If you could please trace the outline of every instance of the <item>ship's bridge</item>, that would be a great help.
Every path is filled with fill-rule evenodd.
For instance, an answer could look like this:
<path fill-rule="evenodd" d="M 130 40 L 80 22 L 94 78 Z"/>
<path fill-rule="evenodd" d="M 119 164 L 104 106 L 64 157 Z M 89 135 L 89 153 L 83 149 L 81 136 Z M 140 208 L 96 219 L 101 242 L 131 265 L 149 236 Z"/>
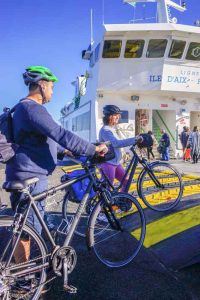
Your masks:
<path fill-rule="evenodd" d="M 97 89 L 101 91 L 122 92 L 134 91 L 137 92 L 148 93 L 153 91 L 164 94 L 166 92 L 172 91 L 174 96 L 178 92 L 194 93 L 194 98 L 196 93 L 199 93 L 200 87 L 200 28 L 196 27 L 169 23 L 158 23 L 156 24 L 123 24 L 105 25 L 105 29 L 103 42 L 96 47 L 95 54 L 91 56 L 90 67 L 95 65 L 94 58 L 99 64 L 98 85 Z"/>
<path fill-rule="evenodd" d="M 170 6 L 182 12 L 186 10 L 184 2 L 180 5 L 171 0 L 122 0 L 124 2 L 135 6 L 138 3 L 156 2 L 157 6 L 156 18 L 159 23 L 108 24 L 104 26 L 103 36 L 100 43 L 94 43 L 91 25 L 91 43 L 87 50 L 82 50 L 82 58 L 89 61 L 89 69 L 84 78 L 78 76 L 76 93 L 73 104 L 67 108 L 65 127 L 94 142 L 98 137 L 98 133 L 102 125 L 103 107 L 108 104 L 117 104 L 122 111 L 120 127 L 123 136 L 127 137 L 152 130 L 157 141 L 159 142 L 161 129 L 165 129 L 170 137 L 173 155 L 177 157 L 182 155 L 182 147 L 179 136 L 184 126 L 192 128 L 200 124 L 200 31 L 200 27 L 176 24 L 177 19 L 170 16 Z"/>

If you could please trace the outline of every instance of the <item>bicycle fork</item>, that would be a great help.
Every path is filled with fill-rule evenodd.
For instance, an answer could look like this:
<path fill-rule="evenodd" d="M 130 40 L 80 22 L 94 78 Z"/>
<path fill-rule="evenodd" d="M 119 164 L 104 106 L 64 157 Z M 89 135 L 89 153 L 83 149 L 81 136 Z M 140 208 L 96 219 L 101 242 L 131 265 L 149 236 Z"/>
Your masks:
<path fill-rule="evenodd" d="M 113 229 L 123 231 L 123 229 L 120 224 L 120 222 L 116 219 L 115 214 L 113 211 L 112 206 L 112 197 L 110 196 L 111 199 L 108 199 L 108 196 L 106 192 L 103 192 L 103 197 L 105 201 L 106 205 L 107 206 L 103 208 L 106 216 L 110 225 Z"/>

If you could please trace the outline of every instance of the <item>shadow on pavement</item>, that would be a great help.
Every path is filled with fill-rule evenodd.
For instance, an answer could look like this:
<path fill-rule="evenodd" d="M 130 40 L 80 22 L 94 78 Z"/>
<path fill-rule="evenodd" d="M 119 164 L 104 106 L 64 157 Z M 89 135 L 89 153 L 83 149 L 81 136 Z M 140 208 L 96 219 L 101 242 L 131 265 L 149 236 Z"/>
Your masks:
<path fill-rule="evenodd" d="M 105 300 L 118 299 L 122 300 L 137 299 L 158 300 L 180 299 L 184 300 L 197 299 L 194 296 L 183 282 L 182 278 L 179 278 L 175 272 L 167 270 L 159 261 L 150 250 L 142 249 L 134 261 L 125 267 L 118 269 L 112 269 L 105 266 L 99 262 L 93 253 L 88 251 L 83 240 L 85 239 L 77 238 L 74 241 L 73 245 L 77 253 L 78 261 L 75 269 L 69 277 L 69 282 L 78 288 L 78 294 L 67 294 L 63 292 L 61 279 L 59 278 L 55 280 L 50 291 L 42 299 L 50 300 L 63 299 L 90 300 L 94 299 L 101 300 Z"/>

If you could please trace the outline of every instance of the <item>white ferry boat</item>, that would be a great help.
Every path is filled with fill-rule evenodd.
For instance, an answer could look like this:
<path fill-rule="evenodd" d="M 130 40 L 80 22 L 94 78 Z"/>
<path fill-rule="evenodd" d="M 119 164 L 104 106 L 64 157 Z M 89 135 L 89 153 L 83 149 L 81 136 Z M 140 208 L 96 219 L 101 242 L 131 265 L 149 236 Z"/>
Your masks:
<path fill-rule="evenodd" d="M 182 12 L 186 9 L 184 2 L 178 4 L 170 0 L 124 0 L 123 2 L 132 5 L 142 2 L 157 2 L 157 23 L 105 24 L 101 41 L 92 45 L 86 50 L 82 52 L 82 58 L 89 60 L 89 68 L 85 75 L 79 76 L 74 83 L 76 90 L 75 96 L 72 102 L 61 109 L 61 122 L 64 127 L 92 142 L 98 140 L 98 133 L 102 125 L 102 109 L 106 104 L 117 104 L 123 112 L 120 127 L 122 134 L 127 137 L 152 130 L 157 140 L 159 140 L 161 127 L 170 135 L 172 151 L 176 157 L 182 154 L 179 135 L 185 125 L 191 128 L 196 125 L 200 125 L 200 27 L 177 24 L 177 19 L 172 17 L 170 11 L 171 7 Z"/>

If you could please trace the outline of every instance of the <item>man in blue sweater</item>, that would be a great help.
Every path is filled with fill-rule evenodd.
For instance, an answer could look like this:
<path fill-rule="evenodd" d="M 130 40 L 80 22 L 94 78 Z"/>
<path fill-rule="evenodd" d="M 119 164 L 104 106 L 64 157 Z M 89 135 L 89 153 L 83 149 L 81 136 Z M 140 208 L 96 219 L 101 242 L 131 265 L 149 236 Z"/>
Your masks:
<path fill-rule="evenodd" d="M 169 161 L 170 158 L 169 155 L 170 140 L 169 136 L 164 129 L 161 129 L 161 133 L 162 135 L 160 141 L 163 150 L 162 151 L 162 158 L 161 160 L 165 161 Z"/>
<path fill-rule="evenodd" d="M 48 175 L 52 173 L 56 166 L 57 159 L 58 145 L 64 154 L 66 148 L 74 154 L 84 154 L 88 156 L 93 157 L 96 152 L 103 156 L 107 151 L 105 144 L 99 146 L 95 146 L 62 127 L 56 123 L 43 105 L 51 100 L 53 92 L 53 85 L 58 79 L 49 69 L 41 66 L 33 66 L 26 69 L 23 75 L 25 83 L 29 88 L 29 92 L 28 96 L 20 101 L 15 110 L 13 117 L 14 140 L 19 146 L 16 155 L 7 163 L 6 170 L 6 181 L 18 180 L 22 180 L 33 177 L 38 177 L 39 181 L 29 187 L 32 195 L 42 192 L 47 189 L 47 181 Z M 35 215 L 31 211 L 29 215 L 28 220 L 40 233 L 41 227 Z M 23 195 L 19 193 L 11 193 L 11 204 L 14 211 L 19 201 Z M 41 213 L 44 214 L 44 201 L 38 202 L 38 207 Z"/>

